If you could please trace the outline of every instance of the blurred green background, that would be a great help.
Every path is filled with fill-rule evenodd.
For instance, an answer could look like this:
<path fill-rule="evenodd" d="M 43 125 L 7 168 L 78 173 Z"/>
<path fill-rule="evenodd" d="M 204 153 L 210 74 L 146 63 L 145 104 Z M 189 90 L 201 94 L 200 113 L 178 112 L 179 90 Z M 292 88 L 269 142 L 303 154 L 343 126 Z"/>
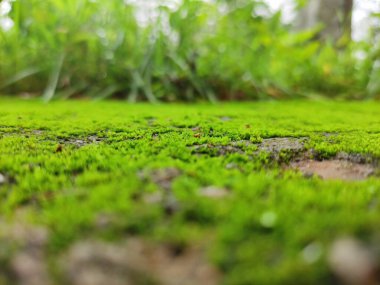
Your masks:
<path fill-rule="evenodd" d="M 0 4 L 2 8 L 0 16 L 0 94 L 30 97 L 40 96 L 45 100 L 75 98 L 90 98 L 99 99 L 110 98 L 125 99 L 133 102 L 143 100 L 154 102 L 186 101 L 249 100 L 303 98 L 380 99 L 380 58 L 379 27 L 380 13 L 374 12 L 367 35 L 360 40 L 351 40 L 351 26 L 352 1 L 341 1 L 346 6 L 336 9 L 332 18 L 338 23 L 334 31 L 329 31 L 328 23 L 321 20 L 317 25 L 300 27 L 292 23 L 283 23 L 281 10 L 273 11 L 265 1 L 241 0 L 226 0 L 204 1 L 199 0 L 167 1 L 157 1 L 155 10 L 139 16 L 136 1 L 109 0 L 105 1 L 87 0 L 15 0 L 2 0 Z M 308 7 L 308 1 L 294 0 L 294 6 L 300 20 Z"/>

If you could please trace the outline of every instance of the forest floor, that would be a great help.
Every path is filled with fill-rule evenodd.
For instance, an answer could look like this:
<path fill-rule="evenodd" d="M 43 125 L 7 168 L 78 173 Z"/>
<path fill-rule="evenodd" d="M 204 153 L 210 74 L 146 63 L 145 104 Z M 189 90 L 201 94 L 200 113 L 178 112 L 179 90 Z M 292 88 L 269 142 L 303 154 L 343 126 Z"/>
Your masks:
<path fill-rule="evenodd" d="M 44 285 L 67 284 L 81 285 L 158 284 L 178 285 L 193 284 L 261 284 L 306 284 L 336 284 L 337 280 L 345 284 L 376 284 L 380 253 L 380 129 L 379 102 L 274 102 L 184 105 L 129 105 L 122 102 L 95 102 L 73 101 L 44 104 L 39 102 L 2 99 L 0 105 L 0 284 Z"/>

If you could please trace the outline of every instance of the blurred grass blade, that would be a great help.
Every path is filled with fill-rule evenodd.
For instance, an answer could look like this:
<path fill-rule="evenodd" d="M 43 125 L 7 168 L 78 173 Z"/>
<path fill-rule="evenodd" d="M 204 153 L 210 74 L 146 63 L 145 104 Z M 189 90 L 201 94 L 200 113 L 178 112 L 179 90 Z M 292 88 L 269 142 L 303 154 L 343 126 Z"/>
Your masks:
<path fill-rule="evenodd" d="M 40 68 L 32 67 L 33 68 L 28 68 L 17 73 L 13 76 L 7 80 L 1 85 L 0 84 L 0 89 L 4 88 L 15 83 L 35 74 L 41 71 L 41 69 Z"/>
<path fill-rule="evenodd" d="M 154 103 L 158 103 L 158 101 L 156 97 L 154 95 L 151 86 L 151 78 L 150 75 L 148 79 L 147 77 L 146 83 L 143 87 L 143 90 L 145 95 L 149 102 Z"/>
<path fill-rule="evenodd" d="M 158 103 L 157 99 L 154 95 L 151 88 L 151 75 L 147 71 L 144 79 L 139 72 L 133 70 L 132 75 L 133 81 L 134 83 L 132 87 L 132 90 L 129 96 L 128 101 L 134 103 L 132 102 L 136 102 L 138 94 L 138 89 L 141 89 L 145 96 L 148 101 L 152 103 Z"/>
<path fill-rule="evenodd" d="M 136 103 L 138 95 L 138 87 L 136 83 L 136 82 L 133 81 L 132 84 L 131 91 L 130 91 L 128 96 L 127 98 L 129 103 Z"/>
<path fill-rule="evenodd" d="M 66 89 L 57 93 L 56 93 L 54 97 L 61 100 L 69 99 L 71 97 L 77 95 L 81 92 L 85 91 L 87 87 L 87 85 L 85 84 L 80 84 Z"/>
<path fill-rule="evenodd" d="M 43 100 L 46 102 L 50 101 L 54 96 L 55 92 L 56 91 L 60 75 L 64 61 L 65 56 L 65 52 L 62 52 L 58 57 L 56 64 L 53 69 L 50 76 L 49 81 L 45 90 L 43 94 Z"/>
<path fill-rule="evenodd" d="M 105 99 L 111 96 L 116 92 L 120 90 L 120 87 L 118 85 L 114 84 L 107 87 L 103 90 L 97 94 L 96 94 L 94 99 L 96 100 L 100 100 Z"/>
<path fill-rule="evenodd" d="M 185 74 L 189 79 L 194 88 L 197 92 L 208 100 L 213 103 L 217 102 L 217 99 L 214 93 L 210 90 L 206 88 L 201 79 L 197 76 L 195 72 L 192 72 L 190 67 L 189 66 L 185 61 L 174 54 L 169 54 L 168 56 Z"/>

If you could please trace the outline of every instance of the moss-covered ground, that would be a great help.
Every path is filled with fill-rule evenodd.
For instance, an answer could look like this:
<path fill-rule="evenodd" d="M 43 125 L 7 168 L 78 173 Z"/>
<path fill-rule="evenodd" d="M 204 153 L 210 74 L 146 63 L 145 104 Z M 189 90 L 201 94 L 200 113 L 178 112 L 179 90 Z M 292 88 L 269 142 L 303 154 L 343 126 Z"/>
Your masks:
<path fill-rule="evenodd" d="M 342 152 L 361 157 L 375 165 L 380 157 L 380 104 L 372 102 L 277 102 L 183 105 L 131 105 L 121 102 L 54 102 L 46 105 L 39 102 L 2 99 L 0 103 L 0 216 L 3 224 L 26 223 L 45 228 L 49 233 L 47 249 L 50 270 L 56 275 L 55 259 L 78 240 L 91 239 L 106 240 L 113 243 L 133 236 L 172 245 L 180 251 L 195 244 L 207 245 L 208 261 L 216 266 L 222 275 L 221 284 L 335 284 L 327 260 L 331 243 L 343 236 L 352 236 L 370 245 L 380 242 L 380 182 L 376 166 L 373 176 L 361 181 L 324 180 L 283 167 L 294 157 L 293 150 L 281 149 L 274 160 L 274 154 L 260 149 L 261 143 L 270 137 L 302 138 L 305 152 L 310 151 L 315 159 L 328 159 Z M 8 267 L 11 253 L 2 242 L 0 253 L 2 268 Z M 8 233 L 0 232 L 4 240 Z"/>

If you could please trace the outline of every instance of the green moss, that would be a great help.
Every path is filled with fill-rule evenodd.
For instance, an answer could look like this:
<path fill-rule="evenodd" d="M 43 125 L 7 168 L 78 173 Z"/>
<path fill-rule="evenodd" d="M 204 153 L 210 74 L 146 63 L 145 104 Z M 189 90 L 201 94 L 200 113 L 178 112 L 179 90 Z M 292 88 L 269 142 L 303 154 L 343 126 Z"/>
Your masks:
<path fill-rule="evenodd" d="M 217 105 L 129 105 L 118 102 L 57 102 L 47 105 L 34 101 L 3 100 L 0 106 L 0 173 L 8 179 L 0 187 L 1 200 L 0 215 L 14 219 L 18 210 L 27 208 L 34 223 L 47 227 L 51 231 L 50 248 L 52 255 L 63 250 L 74 241 L 88 236 L 105 238 L 113 240 L 132 235 L 140 235 L 182 246 L 211 239 L 210 257 L 225 274 L 224 284 L 295 284 L 329 284 L 329 273 L 325 259 L 330 243 L 341 235 L 353 235 L 366 240 L 374 239 L 379 233 L 380 204 L 376 203 L 379 197 L 380 181 L 376 177 L 360 182 L 323 181 L 316 178 L 308 179 L 294 172 L 281 170 L 268 153 L 256 151 L 263 139 L 275 137 L 307 137 L 306 149 L 314 149 L 318 158 L 329 158 L 340 152 L 365 155 L 375 161 L 380 158 L 380 133 L 379 104 L 371 102 L 358 103 L 306 102 L 271 102 Z M 162 202 L 152 203 L 144 201 L 147 196 L 163 193 L 165 188 L 153 174 L 156 169 L 177 168 L 181 174 L 168 179 L 178 207 L 169 215 Z M 228 189 L 231 194 L 221 200 L 200 196 L 200 188 L 212 186 Z M 302 252 L 308 245 L 316 243 L 321 247 L 321 258 L 310 264 L 302 258 Z M 108 224 L 100 227 L 97 221 L 102 214 L 112 217 Z M 292 153 L 285 151 L 280 153 L 281 161 L 290 161 Z M 262 221 L 267 213 L 273 219 L 269 224 Z M 231 146 L 233 151 L 222 151 Z"/>

